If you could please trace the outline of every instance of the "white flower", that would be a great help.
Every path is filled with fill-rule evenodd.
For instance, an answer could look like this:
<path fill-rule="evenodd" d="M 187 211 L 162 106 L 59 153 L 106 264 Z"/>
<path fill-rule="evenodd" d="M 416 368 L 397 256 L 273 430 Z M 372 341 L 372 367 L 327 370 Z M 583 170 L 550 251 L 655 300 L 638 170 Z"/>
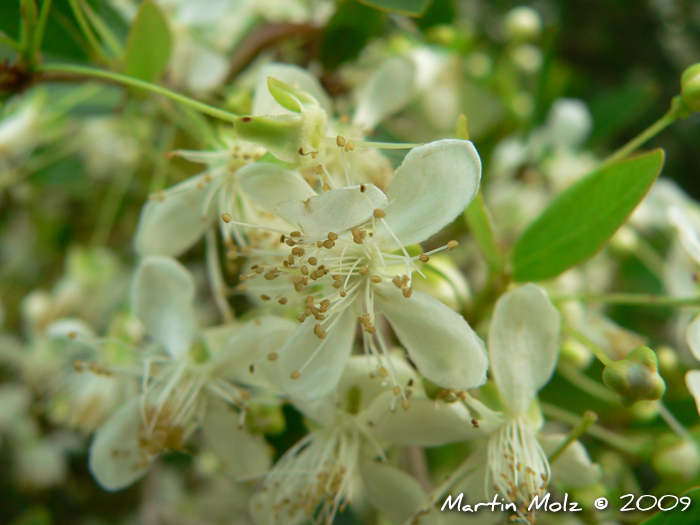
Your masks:
<path fill-rule="evenodd" d="M 516 504 L 518 516 L 529 521 L 534 517 L 525 510 L 535 496 L 544 497 L 551 477 L 551 468 L 546 454 L 538 440 L 537 432 L 542 423 L 541 417 L 532 417 L 531 408 L 536 401 L 538 392 L 550 379 L 555 369 L 559 350 L 560 316 L 543 289 L 529 283 L 501 296 L 497 302 L 489 330 L 488 348 L 492 375 L 500 393 L 505 408 L 500 416 L 483 406 L 474 406 L 491 430 L 486 449 L 485 494 L 500 494 L 507 502 Z M 474 403 L 468 399 L 467 404 Z"/>
<path fill-rule="evenodd" d="M 475 431 L 469 423 L 472 414 L 460 403 L 437 403 L 426 396 L 415 372 L 405 360 L 393 355 L 387 358 L 401 385 L 407 385 L 412 394 L 410 405 L 404 404 L 405 410 L 396 410 L 397 393 L 383 380 L 372 373 L 374 366 L 363 356 L 353 356 L 348 362 L 337 388 L 323 399 L 310 403 L 293 399 L 295 404 L 312 422 L 312 431 L 287 451 L 265 478 L 261 492 L 251 501 L 251 514 L 258 525 L 303 523 L 315 516 L 315 523 L 331 523 L 337 513 L 367 494 L 370 501 L 397 523 L 403 522 L 422 501 L 424 494 L 407 474 L 389 465 L 375 463 L 374 458 L 385 458 L 386 443 L 415 444 L 422 446 L 437 446 L 469 438 Z"/>
<path fill-rule="evenodd" d="M 182 448 L 189 436 L 202 424 L 206 441 L 221 456 L 233 475 L 243 477 L 260 473 L 266 469 L 268 460 L 267 449 L 261 436 L 252 436 L 244 428 L 243 423 L 250 391 L 239 386 L 247 379 L 248 367 L 238 366 L 241 360 L 247 363 L 267 362 L 267 355 L 277 348 L 290 332 L 289 322 L 282 319 L 270 318 L 257 319 L 242 328 L 220 349 L 207 339 L 221 339 L 199 331 L 193 309 L 195 287 L 191 276 L 184 267 L 172 259 L 161 257 L 149 257 L 144 260 L 135 274 L 132 292 L 132 311 L 142 322 L 148 335 L 166 351 L 166 357 L 147 357 L 144 362 L 143 392 L 139 398 L 127 403 L 97 431 L 90 448 L 89 467 L 97 480 L 106 490 L 120 490 L 143 476 L 158 453 Z M 256 386 L 265 385 L 262 376 L 266 369 L 261 366 L 257 373 Z M 222 401 L 238 410 L 227 409 Z"/>
<path fill-rule="evenodd" d="M 424 241 L 451 222 L 465 209 L 476 193 L 480 177 L 480 161 L 475 149 L 469 141 L 443 140 L 418 147 L 409 152 L 385 193 L 371 184 L 348 186 L 298 200 L 287 200 L 290 196 L 309 189 L 298 174 L 257 166 L 240 176 L 242 187 L 260 206 L 286 219 L 290 226 L 282 240 L 291 253 L 275 257 L 270 251 L 249 252 L 260 260 L 248 277 L 264 274 L 265 278 L 244 283 L 248 292 L 285 303 L 298 293 L 301 325 L 279 353 L 284 388 L 293 395 L 309 399 L 322 397 L 334 388 L 352 350 L 357 322 L 363 327 L 363 350 L 376 358 L 377 372 L 384 375 L 393 373 L 382 364 L 387 345 L 377 321 L 378 312 L 386 318 L 418 369 L 430 380 L 445 388 L 464 389 L 481 385 L 486 379 L 487 359 L 483 344 L 462 317 L 429 295 L 415 291 L 411 287 L 414 271 L 422 273 L 417 264 L 429 260 L 429 254 L 409 256 L 406 246 Z"/>

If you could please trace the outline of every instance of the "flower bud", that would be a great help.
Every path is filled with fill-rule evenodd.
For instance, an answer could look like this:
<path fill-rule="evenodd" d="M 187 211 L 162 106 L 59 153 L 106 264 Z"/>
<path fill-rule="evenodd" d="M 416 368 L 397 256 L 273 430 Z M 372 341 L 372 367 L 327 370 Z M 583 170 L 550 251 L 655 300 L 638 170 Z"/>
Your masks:
<path fill-rule="evenodd" d="M 536 11 L 528 7 L 522 6 L 515 8 L 508 12 L 505 18 L 505 28 L 506 36 L 512 40 L 531 40 L 536 38 L 540 35 L 542 23 L 540 15 Z"/>
<path fill-rule="evenodd" d="M 632 351 L 623 359 L 612 363 L 603 370 L 603 380 L 606 385 L 617 394 L 622 405 L 631 406 L 641 400 L 658 400 L 663 396 L 666 387 L 664 382 L 658 373 L 658 365 L 655 353 L 649 347 L 639 347 Z"/>
<path fill-rule="evenodd" d="M 657 473 L 664 478 L 687 481 L 695 478 L 700 471 L 700 452 L 695 444 L 687 440 L 679 439 L 676 435 L 669 434 L 660 438 L 658 447 L 652 458 L 652 464 Z"/>
<path fill-rule="evenodd" d="M 234 123 L 234 135 L 240 139 L 258 144 L 266 148 L 275 158 L 298 167 L 307 167 L 318 164 L 317 156 L 323 152 L 327 121 L 326 113 L 312 96 L 273 78 L 268 78 L 268 87 L 274 99 L 292 114 L 276 115 L 250 116 L 239 117 Z"/>
<path fill-rule="evenodd" d="M 562 342 L 559 360 L 560 363 L 570 365 L 579 370 L 586 370 L 590 365 L 595 356 L 592 353 L 586 346 L 574 339 L 568 338 Z"/>
<path fill-rule="evenodd" d="M 681 77 L 681 99 L 684 105 L 689 109 L 695 111 L 700 111 L 700 62 L 687 68 L 683 73 Z"/>
<path fill-rule="evenodd" d="M 272 406 L 251 404 L 246 419 L 246 424 L 249 430 L 253 433 L 261 433 L 271 435 L 277 435 L 283 433 L 286 427 L 286 422 L 281 406 Z"/>

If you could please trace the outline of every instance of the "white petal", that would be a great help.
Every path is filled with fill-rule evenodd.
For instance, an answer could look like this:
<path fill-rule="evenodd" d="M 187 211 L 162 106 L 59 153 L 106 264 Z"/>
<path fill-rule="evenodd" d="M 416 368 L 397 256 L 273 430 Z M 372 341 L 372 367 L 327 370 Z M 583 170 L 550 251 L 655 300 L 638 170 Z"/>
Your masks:
<path fill-rule="evenodd" d="M 694 318 L 690 323 L 687 328 L 686 335 L 686 339 L 689 347 L 696 359 L 700 361 L 700 313 L 694 317 Z"/>
<path fill-rule="evenodd" d="M 372 217 L 375 208 L 382 208 L 387 202 L 387 198 L 382 191 L 372 184 L 365 184 L 366 191 L 362 192 L 359 185 L 336 189 L 309 198 L 303 201 L 291 200 L 280 203 L 277 207 L 277 213 L 292 224 L 299 227 L 304 234 L 310 237 L 326 236 L 330 232 L 341 233 L 366 222 Z"/>
<path fill-rule="evenodd" d="M 216 367 L 215 374 L 229 381 L 240 382 L 254 386 L 267 387 L 279 385 L 279 375 L 277 361 L 269 361 L 267 356 L 273 352 L 278 353 L 297 328 L 298 323 L 279 317 L 269 315 L 254 319 L 246 323 L 240 331 L 227 342 L 219 353 L 213 356 L 212 360 Z M 250 365 L 254 365 L 253 372 L 250 372 Z"/>
<path fill-rule="evenodd" d="M 322 340 L 314 334 L 315 319 L 309 317 L 296 331 L 280 351 L 279 365 L 283 389 L 291 396 L 304 401 L 317 400 L 331 392 L 339 382 L 353 345 L 355 335 L 356 313 L 351 305 L 341 313 L 326 318 L 323 325 L 328 335 Z M 301 372 L 299 379 L 291 379 L 290 375 L 301 369 L 311 357 L 311 360 Z M 332 328 L 327 328 L 331 323 L 335 323 Z"/>
<path fill-rule="evenodd" d="M 401 524 L 408 520 L 412 515 L 427 499 L 427 494 L 418 481 L 406 472 L 386 464 L 375 462 L 365 462 L 361 468 L 361 475 L 364 483 L 367 496 L 371 505 L 381 512 L 394 524 Z M 420 521 L 421 525 L 433 525 L 439 522 L 439 512 L 432 512 L 421 517 Z"/>
<path fill-rule="evenodd" d="M 125 488 L 140 478 L 147 472 L 154 457 L 142 450 L 139 443 L 139 435 L 141 424 L 140 408 L 138 399 L 133 399 L 121 408 L 101 427 L 97 430 L 89 450 L 89 469 L 97 481 L 105 490 L 114 491 Z"/>
<path fill-rule="evenodd" d="M 533 402 L 537 393 L 549 380 L 555 368 L 558 355 L 561 317 L 543 289 L 533 284 L 528 284 L 503 295 L 497 302 L 489 332 L 489 352 L 492 373 L 505 401 L 513 413 L 524 414 Z"/>
<path fill-rule="evenodd" d="M 681 242 L 683 246 L 696 263 L 700 265 L 700 238 L 697 230 L 688 217 L 679 206 L 673 206 L 668 212 L 668 217 L 670 222 L 678 231 Z"/>
<path fill-rule="evenodd" d="M 277 165 L 266 162 L 258 162 L 246 166 L 239 170 L 237 177 L 242 189 L 256 203 L 268 212 L 274 213 L 278 204 L 291 199 L 301 201 L 305 200 L 316 195 L 316 193 L 298 172 L 289 170 Z"/>
<path fill-rule="evenodd" d="M 590 486 L 598 482 L 602 475 L 601 466 L 592 462 L 586 449 L 580 441 L 574 440 L 551 465 L 553 481 L 566 487 L 579 488 Z M 554 434 L 538 437 L 543 449 L 548 456 L 552 454 L 563 443 L 567 436 L 562 434 Z"/>
<path fill-rule="evenodd" d="M 417 445 L 427 447 L 433 447 L 461 441 L 488 437 L 488 429 L 483 428 L 475 429 L 471 422 L 473 415 L 461 402 L 450 403 L 436 402 L 428 398 L 418 399 L 411 397 L 409 410 L 404 410 L 392 392 L 388 392 L 375 399 L 367 412 L 366 417 L 373 435 L 377 438 L 398 445 Z M 396 408 L 391 410 L 393 400 Z"/>
<path fill-rule="evenodd" d="M 134 314 L 143 324 L 148 335 L 161 344 L 172 357 L 176 358 L 187 352 L 196 334 L 197 325 L 192 305 L 195 293 L 195 284 L 191 275 L 184 266 L 175 260 L 167 257 L 153 256 L 144 259 L 135 274 L 132 289 L 132 309 Z"/>
<path fill-rule="evenodd" d="M 696 408 L 700 414 L 700 370 L 691 370 L 686 373 L 685 380 L 686 385 L 690 393 L 694 397 L 696 404 Z"/>
<path fill-rule="evenodd" d="M 415 290 L 410 298 L 405 298 L 400 290 L 392 285 L 386 283 L 375 286 L 375 301 L 391 325 L 401 343 L 406 349 L 411 359 L 426 378 L 444 388 L 462 389 L 473 388 L 485 383 L 488 364 L 487 355 L 483 343 L 462 316 L 452 310 L 433 297 Z"/>
<path fill-rule="evenodd" d="M 230 69 L 230 62 L 224 54 L 218 53 L 210 50 L 198 44 L 192 44 L 190 50 L 192 54 L 187 72 L 186 81 L 188 91 L 197 92 L 203 92 L 213 90 L 224 83 Z"/>
<path fill-rule="evenodd" d="M 386 209 L 386 221 L 399 239 L 405 245 L 415 244 L 425 240 L 456 219 L 470 203 L 478 191 L 481 174 L 481 163 L 478 153 L 471 142 L 453 139 L 445 139 L 420 146 L 411 150 L 397 170 L 385 194 L 391 204 Z M 380 232 L 381 238 L 386 240 L 388 233 Z"/>
<path fill-rule="evenodd" d="M 368 130 L 372 129 L 385 118 L 401 110 L 409 103 L 415 92 L 414 80 L 416 72 L 416 67 L 412 60 L 405 57 L 396 57 L 385 61 L 362 90 L 353 119 L 354 124 Z"/>
<path fill-rule="evenodd" d="M 268 88 L 268 77 L 274 78 L 306 92 L 313 96 L 324 110 L 330 114 L 333 110 L 331 100 L 317 79 L 304 69 L 295 65 L 276 63 L 271 63 L 260 68 L 256 81 L 252 111 L 252 115 L 275 115 L 291 113 L 276 102 Z"/>
<path fill-rule="evenodd" d="M 212 401 L 207 408 L 207 412 L 202 427 L 203 436 L 206 443 L 212 450 L 220 461 L 226 473 L 235 478 L 251 478 L 265 473 L 271 466 L 270 448 L 262 435 L 253 436 L 245 427 L 240 428 L 238 413 L 221 402 L 217 401 Z"/>
<path fill-rule="evenodd" d="M 203 219 L 203 207 L 209 186 L 204 183 L 204 174 L 188 180 L 171 188 L 163 194 L 163 199 L 155 198 L 146 203 L 141 212 L 134 239 L 135 250 L 142 255 L 163 255 L 178 256 L 194 245 L 214 222 L 216 210 L 212 205 L 206 211 L 206 217 Z"/>

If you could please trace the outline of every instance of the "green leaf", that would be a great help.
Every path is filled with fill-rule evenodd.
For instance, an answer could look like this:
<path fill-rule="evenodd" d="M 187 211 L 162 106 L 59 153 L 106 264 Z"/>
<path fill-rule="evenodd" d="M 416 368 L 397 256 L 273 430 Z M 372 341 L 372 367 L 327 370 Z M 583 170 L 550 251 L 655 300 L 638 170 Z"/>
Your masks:
<path fill-rule="evenodd" d="M 659 511 L 651 517 L 639 523 L 639 525 L 683 525 L 700 523 L 700 487 L 694 487 L 682 493 L 679 497 L 690 497 L 692 501 L 690 505 L 686 511 L 681 510 L 686 506 L 681 502 L 673 509 L 668 511 Z M 675 500 L 674 498 L 665 498 L 662 504 L 665 508 L 672 506 Z"/>
<path fill-rule="evenodd" d="M 344 62 L 356 58 L 371 38 L 379 33 L 383 26 L 384 17 L 381 12 L 361 4 L 354 0 L 342 0 L 338 5 L 336 12 L 329 21 L 322 37 L 320 55 L 321 62 L 326 68 L 334 69 Z"/>
<path fill-rule="evenodd" d="M 383 11 L 398 13 L 415 17 L 419 17 L 424 14 L 431 2 L 431 0 L 359 0 L 364 4 Z"/>
<path fill-rule="evenodd" d="M 599 251 L 632 212 L 647 193 L 658 176 L 663 165 L 665 155 L 661 149 L 653 151 L 600 169 L 584 177 L 555 198 L 539 217 L 530 225 L 515 245 L 512 257 L 515 281 L 537 281 L 555 277 L 571 267 L 583 262 Z"/>
<path fill-rule="evenodd" d="M 149 82 L 157 80 L 164 72 L 171 54 L 172 46 L 172 39 L 166 18 L 158 6 L 152 0 L 148 0 L 141 4 L 131 27 L 127 40 L 125 59 L 125 74 Z"/>

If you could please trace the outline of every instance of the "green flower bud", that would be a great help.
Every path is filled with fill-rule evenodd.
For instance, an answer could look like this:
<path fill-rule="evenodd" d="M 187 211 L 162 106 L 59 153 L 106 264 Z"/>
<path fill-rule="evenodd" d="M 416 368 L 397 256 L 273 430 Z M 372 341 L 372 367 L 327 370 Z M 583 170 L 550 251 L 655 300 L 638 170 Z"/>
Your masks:
<path fill-rule="evenodd" d="M 617 394 L 622 405 L 631 406 L 641 400 L 658 400 L 663 396 L 666 387 L 664 382 L 658 373 L 658 365 L 656 355 L 649 347 L 639 347 L 628 354 L 624 359 L 614 362 L 606 367 L 603 372 L 603 380 L 606 385 Z"/>
<path fill-rule="evenodd" d="M 695 111 L 700 111 L 700 62 L 687 68 L 683 73 L 681 77 L 681 99 L 684 105 L 689 109 Z"/>
<path fill-rule="evenodd" d="M 271 435 L 277 435 L 282 433 L 286 428 L 286 422 L 281 406 L 270 406 L 253 404 L 249 406 L 249 411 L 246 417 L 246 424 L 249 430 L 253 433 L 261 433 Z"/>
<path fill-rule="evenodd" d="M 594 356 L 590 350 L 584 345 L 578 341 L 570 338 L 564 340 L 561 346 L 559 361 L 560 364 L 570 365 L 579 370 L 585 370 L 589 367 Z"/>
<path fill-rule="evenodd" d="M 700 471 L 700 452 L 695 444 L 687 440 L 683 440 L 672 434 L 667 434 L 660 439 L 657 449 L 652 457 L 652 465 L 656 471 L 660 476 L 674 480 L 682 480 L 687 481 L 695 478 Z"/>
<path fill-rule="evenodd" d="M 327 114 L 312 96 L 270 77 L 267 84 L 271 94 L 280 105 L 292 113 L 281 115 L 243 116 L 234 121 L 234 134 L 237 138 L 261 145 L 278 159 L 293 165 L 304 168 L 319 164 L 317 159 L 325 147 L 324 142 L 327 125 Z"/>

